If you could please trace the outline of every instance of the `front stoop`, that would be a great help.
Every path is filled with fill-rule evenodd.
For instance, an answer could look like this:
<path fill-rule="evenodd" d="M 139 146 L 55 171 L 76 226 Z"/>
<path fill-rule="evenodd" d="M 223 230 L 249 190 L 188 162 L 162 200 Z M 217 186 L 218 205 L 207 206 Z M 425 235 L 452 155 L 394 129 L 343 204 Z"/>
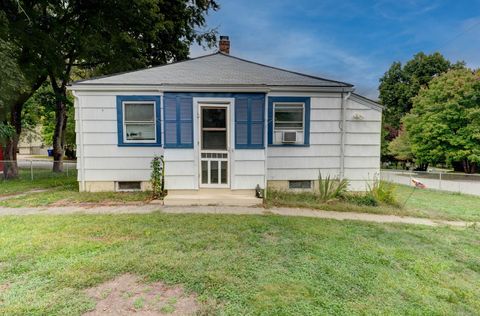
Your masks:
<path fill-rule="evenodd" d="M 197 205 L 206 206 L 210 205 L 227 206 L 257 206 L 263 203 L 262 199 L 256 198 L 254 190 L 239 190 L 217 189 L 202 189 L 198 190 L 169 190 L 168 194 L 164 199 L 164 206 L 193 206 Z"/>

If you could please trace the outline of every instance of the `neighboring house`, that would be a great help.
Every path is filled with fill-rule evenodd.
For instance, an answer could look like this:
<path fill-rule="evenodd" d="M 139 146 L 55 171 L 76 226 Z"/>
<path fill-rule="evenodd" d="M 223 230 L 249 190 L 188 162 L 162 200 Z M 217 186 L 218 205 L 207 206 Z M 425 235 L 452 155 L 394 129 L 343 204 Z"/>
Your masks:
<path fill-rule="evenodd" d="M 350 190 L 365 190 L 366 184 L 378 176 L 380 163 L 380 143 L 382 107 L 375 102 L 356 94 L 352 85 L 268 66 L 230 56 L 228 37 L 221 36 L 220 52 L 172 64 L 76 82 L 70 87 L 75 97 L 78 174 L 81 191 L 107 191 L 148 188 L 151 170 L 150 164 L 154 155 L 164 155 L 166 163 L 166 188 L 171 192 L 178 190 L 197 190 L 203 188 L 221 188 L 235 190 L 249 190 L 268 186 L 285 189 L 312 188 L 318 183 L 318 174 L 350 179 Z"/>
<path fill-rule="evenodd" d="M 33 129 L 24 128 L 21 133 L 18 145 L 18 153 L 21 155 L 47 155 L 47 147 L 43 140 L 43 136 L 41 135 L 42 127 L 41 125 L 38 125 Z"/>

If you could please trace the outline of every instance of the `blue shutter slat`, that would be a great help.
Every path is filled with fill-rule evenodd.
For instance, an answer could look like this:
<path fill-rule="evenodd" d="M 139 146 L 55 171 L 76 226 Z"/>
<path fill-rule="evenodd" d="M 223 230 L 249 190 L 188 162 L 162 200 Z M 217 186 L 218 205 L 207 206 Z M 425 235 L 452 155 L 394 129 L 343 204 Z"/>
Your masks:
<path fill-rule="evenodd" d="M 191 98 L 182 98 L 179 100 L 180 114 L 180 119 L 183 120 L 190 120 L 192 119 L 193 103 Z"/>
<path fill-rule="evenodd" d="M 180 125 L 180 143 L 184 145 L 193 144 L 193 136 L 192 134 L 193 126 L 192 122 L 181 122 Z"/>
<path fill-rule="evenodd" d="M 236 117 L 236 121 L 241 122 L 246 122 L 248 119 L 248 99 L 242 98 L 238 98 L 237 100 L 236 98 L 235 106 L 236 114 L 235 112 Z"/>
<path fill-rule="evenodd" d="M 164 127 L 165 125 L 165 133 L 164 131 L 165 139 L 165 144 L 168 145 L 176 144 L 177 138 L 177 126 L 176 122 L 165 122 Z"/>
<path fill-rule="evenodd" d="M 261 99 L 253 99 L 251 105 L 251 109 L 252 121 L 263 121 L 264 111 L 264 100 L 263 98 Z"/>
<path fill-rule="evenodd" d="M 248 127 L 247 123 L 243 123 L 237 122 L 236 125 L 236 145 L 241 145 L 245 146 L 248 145 Z"/>
<path fill-rule="evenodd" d="M 254 145 L 263 145 L 264 131 L 263 124 L 264 126 L 263 122 L 259 123 L 252 123 L 251 126 L 251 144 Z"/>

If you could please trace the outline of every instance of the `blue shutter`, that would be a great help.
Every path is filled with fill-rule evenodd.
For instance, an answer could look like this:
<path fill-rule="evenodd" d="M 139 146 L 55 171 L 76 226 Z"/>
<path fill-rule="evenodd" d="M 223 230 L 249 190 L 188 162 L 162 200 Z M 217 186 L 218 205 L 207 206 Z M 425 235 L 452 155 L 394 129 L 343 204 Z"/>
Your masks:
<path fill-rule="evenodd" d="M 165 138 L 165 148 L 193 148 L 193 101 L 192 97 L 183 97 L 164 95 L 164 118 L 165 122 L 164 126 L 165 130 L 164 132 Z"/>
<path fill-rule="evenodd" d="M 251 115 L 250 136 L 251 136 L 250 141 L 250 148 L 264 148 L 264 109 L 265 101 L 263 97 L 261 98 L 252 98 L 251 101 L 250 111 Z"/>
<path fill-rule="evenodd" d="M 259 149 L 264 148 L 264 105 L 265 101 L 264 97 L 243 96 L 235 98 L 235 149 Z"/>
<path fill-rule="evenodd" d="M 235 101 L 235 146 L 238 150 L 238 148 L 245 148 L 248 144 L 248 98 L 237 98 Z"/>

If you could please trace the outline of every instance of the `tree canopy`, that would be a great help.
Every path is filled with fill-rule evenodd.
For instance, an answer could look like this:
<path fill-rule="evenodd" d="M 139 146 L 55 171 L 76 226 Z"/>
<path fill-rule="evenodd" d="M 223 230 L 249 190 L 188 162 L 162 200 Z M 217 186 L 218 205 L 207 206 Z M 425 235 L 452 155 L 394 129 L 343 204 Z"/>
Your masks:
<path fill-rule="evenodd" d="M 465 172 L 475 172 L 476 165 L 480 164 L 480 72 L 476 72 L 466 69 L 451 70 L 433 79 L 428 86 L 421 89 L 418 95 L 413 100 L 413 107 L 410 113 L 405 117 L 404 121 L 417 162 L 426 163 L 437 163 L 446 162 L 450 164 L 457 162 L 463 162 Z"/>
<path fill-rule="evenodd" d="M 385 113 L 385 124 L 397 131 L 399 130 L 402 117 L 409 112 L 413 104 L 413 99 L 418 93 L 422 86 L 426 86 L 435 77 L 451 69 L 458 69 L 464 66 L 463 62 L 452 63 L 446 59 L 438 52 L 428 55 L 422 52 L 420 52 L 402 66 L 402 62 L 394 62 L 389 69 L 380 80 L 379 95 L 382 104 L 386 106 Z"/>
<path fill-rule="evenodd" d="M 55 95 L 55 119 L 56 123 L 53 135 L 54 161 L 61 161 L 64 153 L 68 106 L 66 87 L 71 78 L 72 68 L 87 69 L 96 74 L 106 74 L 187 59 L 191 42 L 212 46 L 215 42 L 216 36 L 215 30 L 206 29 L 205 15 L 211 10 L 218 10 L 218 4 L 213 0 L 105 0 L 101 1 L 91 0 L 75 0 L 69 1 L 47 0 L 30 1 L 20 0 L 5 0 L 0 3 L 0 8 L 7 19 L 8 36 L 24 53 L 28 53 L 29 58 L 24 58 L 22 66 L 45 69 Z M 61 163 L 54 163 L 54 171 L 61 171 Z"/>
<path fill-rule="evenodd" d="M 393 155 L 395 159 L 406 162 L 414 160 L 414 156 L 411 149 L 411 145 L 408 134 L 404 127 L 402 127 L 397 137 L 388 144 L 388 148 L 389 152 Z"/>

